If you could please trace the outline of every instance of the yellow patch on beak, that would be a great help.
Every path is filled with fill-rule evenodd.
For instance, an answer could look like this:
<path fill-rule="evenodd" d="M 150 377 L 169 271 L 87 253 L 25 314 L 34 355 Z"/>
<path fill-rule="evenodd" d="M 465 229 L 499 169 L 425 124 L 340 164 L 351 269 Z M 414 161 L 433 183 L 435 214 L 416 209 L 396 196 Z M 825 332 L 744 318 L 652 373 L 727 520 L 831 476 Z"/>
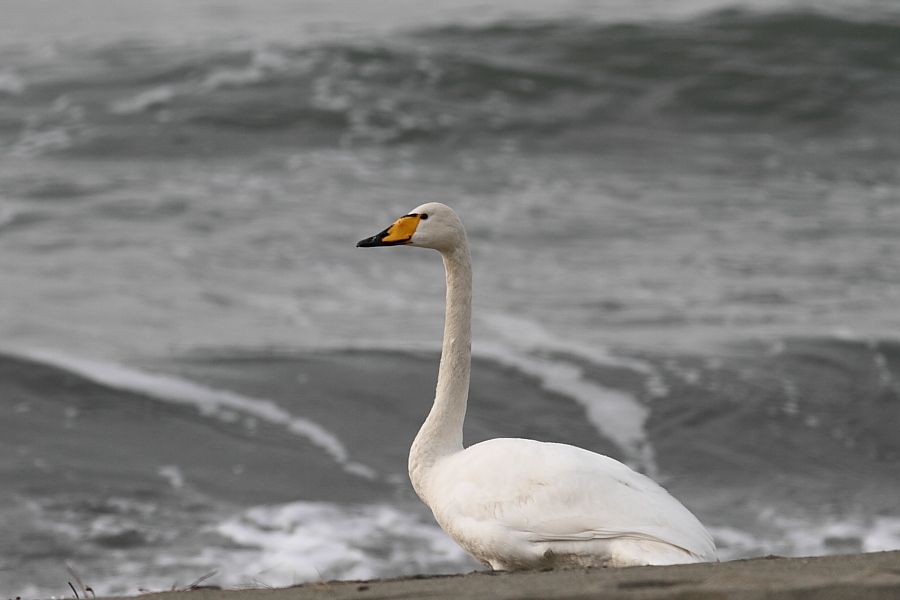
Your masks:
<path fill-rule="evenodd" d="M 415 232 L 420 220 L 420 215 L 416 214 L 411 214 L 398 218 L 386 231 L 386 235 L 380 240 L 385 243 L 400 243 L 409 241 Z"/>

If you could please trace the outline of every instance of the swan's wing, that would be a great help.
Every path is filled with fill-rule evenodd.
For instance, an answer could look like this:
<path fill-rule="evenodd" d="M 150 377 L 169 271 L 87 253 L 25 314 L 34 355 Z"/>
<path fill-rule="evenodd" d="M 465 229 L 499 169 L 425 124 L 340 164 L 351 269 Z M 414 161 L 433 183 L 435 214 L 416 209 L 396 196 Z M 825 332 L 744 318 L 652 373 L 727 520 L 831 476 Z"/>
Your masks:
<path fill-rule="evenodd" d="M 701 558 L 715 559 L 715 547 L 711 537 L 694 515 L 657 483 L 613 459 L 572 446 L 515 439 L 497 439 L 475 445 L 458 455 L 443 476 L 443 493 L 461 517 L 488 522 L 522 534 L 531 542 L 580 541 L 626 537 L 664 542 L 681 548 Z"/>

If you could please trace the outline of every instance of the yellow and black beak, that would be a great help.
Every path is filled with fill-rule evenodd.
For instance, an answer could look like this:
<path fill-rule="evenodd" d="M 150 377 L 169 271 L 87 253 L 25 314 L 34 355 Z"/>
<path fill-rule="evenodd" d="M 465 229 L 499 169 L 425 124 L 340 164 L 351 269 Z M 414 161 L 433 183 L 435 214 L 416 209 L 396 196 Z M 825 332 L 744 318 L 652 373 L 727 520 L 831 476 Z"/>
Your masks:
<path fill-rule="evenodd" d="M 389 227 L 383 231 L 371 237 L 362 240 L 357 243 L 357 247 L 369 247 L 390 246 L 408 244 L 415 232 L 421 218 L 419 214 L 414 213 L 403 216 L 398 219 Z"/>

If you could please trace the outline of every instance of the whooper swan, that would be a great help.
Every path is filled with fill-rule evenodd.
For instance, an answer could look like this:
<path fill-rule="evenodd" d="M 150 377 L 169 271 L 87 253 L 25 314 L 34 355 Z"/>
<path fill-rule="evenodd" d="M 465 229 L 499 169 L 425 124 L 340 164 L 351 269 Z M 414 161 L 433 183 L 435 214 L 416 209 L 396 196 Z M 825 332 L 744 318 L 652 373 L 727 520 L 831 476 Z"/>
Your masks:
<path fill-rule="evenodd" d="M 569 445 L 510 438 L 493 439 L 464 448 L 463 429 L 470 380 L 472 271 L 465 228 L 453 210 L 441 203 L 427 203 L 402 216 L 384 231 L 357 243 L 359 247 L 406 245 L 435 249 L 442 255 L 446 277 L 446 308 L 442 351 L 434 403 L 410 449 L 408 468 L 413 487 L 445 532 L 475 558 L 496 570 L 554 567 L 655 565 L 716 561 L 716 548 L 710 535 L 694 515 L 657 483 L 614 459 Z"/>

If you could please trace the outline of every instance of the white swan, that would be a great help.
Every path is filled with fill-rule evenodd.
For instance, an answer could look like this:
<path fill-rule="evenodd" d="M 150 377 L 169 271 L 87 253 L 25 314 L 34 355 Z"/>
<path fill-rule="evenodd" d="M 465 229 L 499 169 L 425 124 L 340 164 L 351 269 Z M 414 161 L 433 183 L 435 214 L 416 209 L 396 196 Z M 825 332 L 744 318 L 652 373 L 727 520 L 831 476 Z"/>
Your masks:
<path fill-rule="evenodd" d="M 465 229 L 454 211 L 441 203 L 428 203 L 414 209 L 382 232 L 359 242 L 358 247 L 409 245 L 435 249 L 442 254 L 446 273 L 446 314 L 441 359 L 434 403 L 411 448 L 408 465 L 411 482 L 418 496 L 429 506 L 441 527 L 472 556 L 496 570 L 576 566 L 620 566 L 717 561 L 713 539 L 696 517 L 657 483 L 613 459 L 574 446 L 523 439 L 494 439 L 463 448 L 463 428 L 469 385 L 471 355 L 471 264 Z"/>

